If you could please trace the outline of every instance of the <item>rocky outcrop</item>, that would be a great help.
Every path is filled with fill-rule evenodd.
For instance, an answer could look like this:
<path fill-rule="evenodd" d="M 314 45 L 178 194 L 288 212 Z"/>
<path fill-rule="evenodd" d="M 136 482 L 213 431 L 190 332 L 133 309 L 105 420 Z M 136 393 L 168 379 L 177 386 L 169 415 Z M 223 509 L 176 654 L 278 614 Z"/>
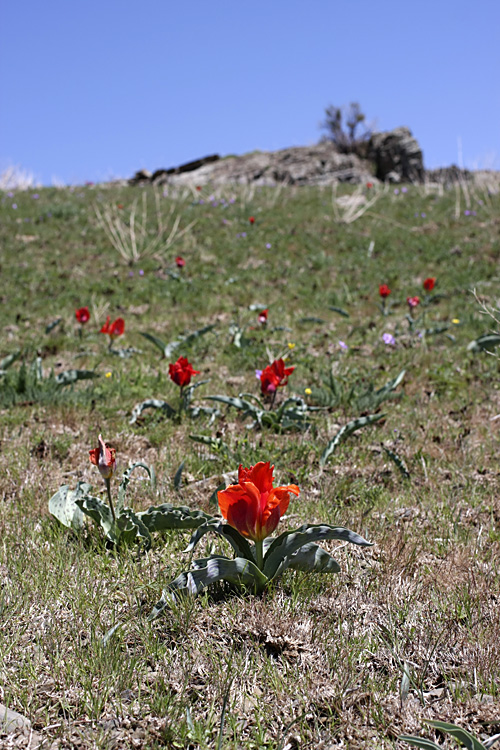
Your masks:
<path fill-rule="evenodd" d="M 409 129 L 405 127 L 400 127 L 391 131 L 385 132 L 373 133 L 368 144 L 367 158 L 374 164 L 376 177 L 381 181 L 396 182 L 424 182 L 425 172 L 423 162 L 423 155 L 419 145 Z"/>
<path fill-rule="evenodd" d="M 152 173 L 147 170 L 140 170 L 129 180 L 129 184 L 133 185 L 145 182 L 151 182 L 154 184 L 163 184 L 168 182 L 168 177 L 170 176 L 192 172 L 198 170 L 206 164 L 210 164 L 220 159 L 220 155 L 216 154 L 185 163 L 177 167 L 166 169 L 160 169 Z"/>
<path fill-rule="evenodd" d="M 250 184 L 274 186 L 278 184 L 299 185 L 328 185 L 338 182 L 358 183 L 371 182 L 375 179 L 392 182 L 422 182 L 425 177 L 422 152 L 418 143 L 408 128 L 401 127 L 389 132 L 373 133 L 368 144 L 368 159 L 362 159 L 354 154 L 341 154 L 331 142 L 322 142 L 314 146 L 288 148 L 273 152 L 256 151 L 248 154 L 221 158 L 216 154 L 175 167 L 157 170 L 153 173 L 141 169 L 128 183 L 133 185 L 148 183 L 157 185 L 168 184 Z"/>
<path fill-rule="evenodd" d="M 184 184 L 189 183 L 204 184 L 209 182 L 214 185 L 226 183 L 266 185 L 273 186 L 278 184 L 301 185 L 327 185 L 336 182 L 346 182 L 357 183 L 374 179 L 368 163 L 353 155 L 346 155 L 338 153 L 333 145 L 324 143 L 313 146 L 289 148 L 274 152 L 265 152 L 257 151 L 241 156 L 233 156 L 220 159 L 209 157 L 189 164 L 200 164 L 196 169 L 188 171 L 182 167 L 164 170 L 158 170 L 152 174 L 142 170 L 130 180 L 130 184 L 148 183 L 157 184 Z"/>

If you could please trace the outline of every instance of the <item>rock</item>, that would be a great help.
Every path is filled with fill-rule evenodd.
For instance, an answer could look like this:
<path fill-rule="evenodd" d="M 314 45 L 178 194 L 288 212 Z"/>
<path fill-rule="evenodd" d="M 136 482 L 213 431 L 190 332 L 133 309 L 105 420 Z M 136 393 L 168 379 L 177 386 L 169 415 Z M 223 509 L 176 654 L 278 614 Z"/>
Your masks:
<path fill-rule="evenodd" d="M 136 172 L 134 176 L 129 180 L 129 185 L 134 185 L 151 181 L 152 173 L 145 169 L 143 169 Z"/>
<path fill-rule="evenodd" d="M 383 181 L 397 182 L 401 181 L 414 182 L 423 182 L 425 175 L 422 152 L 418 143 L 408 128 L 400 127 L 388 132 L 373 133 L 368 144 L 367 157 L 374 163 L 376 177 Z"/>
<path fill-rule="evenodd" d="M 451 165 L 450 167 L 427 170 L 426 177 L 430 182 L 440 183 L 447 187 L 448 186 L 456 184 L 458 182 L 471 182 L 473 179 L 473 173 L 468 170 L 459 168 L 455 165 Z"/>
<path fill-rule="evenodd" d="M 20 728 L 25 728 L 29 729 L 31 726 L 31 722 L 27 718 L 15 711 L 8 708 L 0 703 L 0 727 L 3 732 L 12 732 Z"/>
<path fill-rule="evenodd" d="M 340 154 L 331 143 L 321 143 L 310 147 L 294 147 L 272 152 L 257 151 L 241 156 L 233 156 L 221 159 L 214 156 L 191 162 L 174 169 L 158 170 L 147 178 L 143 171 L 137 173 L 129 182 L 134 185 L 143 182 L 152 182 L 156 184 L 185 184 L 189 183 L 218 185 L 226 183 L 241 184 L 250 184 L 274 186 L 279 184 L 298 185 L 329 185 L 335 182 L 345 182 L 358 183 L 374 180 L 369 164 L 352 154 Z"/>

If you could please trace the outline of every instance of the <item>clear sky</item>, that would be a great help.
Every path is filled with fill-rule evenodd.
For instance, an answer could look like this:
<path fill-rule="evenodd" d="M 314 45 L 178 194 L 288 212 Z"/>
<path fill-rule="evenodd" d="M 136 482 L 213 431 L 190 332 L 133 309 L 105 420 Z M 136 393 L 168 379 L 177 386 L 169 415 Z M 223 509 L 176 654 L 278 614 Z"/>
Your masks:
<path fill-rule="evenodd" d="M 316 143 L 325 107 L 357 101 L 380 131 L 407 124 L 422 147 L 427 168 L 458 163 L 461 139 L 464 166 L 500 169 L 500 0 L 251 0 L 174 0 L 0 0 L 0 171 L 13 164 L 30 171 L 45 185 L 55 179 L 72 183 L 130 176 L 138 169 L 168 167 L 213 153 L 228 154 Z"/>

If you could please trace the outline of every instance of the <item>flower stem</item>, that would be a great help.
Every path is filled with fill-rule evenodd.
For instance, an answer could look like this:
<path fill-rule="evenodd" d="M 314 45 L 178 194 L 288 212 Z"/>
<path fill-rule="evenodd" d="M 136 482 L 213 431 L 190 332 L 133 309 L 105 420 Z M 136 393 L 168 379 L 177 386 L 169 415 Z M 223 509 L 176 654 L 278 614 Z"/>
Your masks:
<path fill-rule="evenodd" d="M 105 483 L 107 492 L 108 500 L 110 507 L 113 519 L 114 524 L 116 524 L 116 517 L 114 508 L 111 496 L 110 483 L 110 479 L 108 478 L 109 479 L 105 479 Z"/>
<path fill-rule="evenodd" d="M 257 567 L 261 570 L 263 569 L 263 540 L 256 540 L 255 542 L 256 560 Z"/>

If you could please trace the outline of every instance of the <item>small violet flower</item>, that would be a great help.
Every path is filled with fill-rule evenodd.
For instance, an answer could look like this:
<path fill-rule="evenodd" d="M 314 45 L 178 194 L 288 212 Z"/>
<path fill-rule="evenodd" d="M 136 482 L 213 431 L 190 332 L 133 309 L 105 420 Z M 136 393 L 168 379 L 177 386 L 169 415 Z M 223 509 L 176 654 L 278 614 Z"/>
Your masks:
<path fill-rule="evenodd" d="M 396 342 L 394 337 L 392 334 L 388 333 L 384 333 L 382 337 L 383 341 L 386 345 L 393 346 L 395 346 Z"/>

